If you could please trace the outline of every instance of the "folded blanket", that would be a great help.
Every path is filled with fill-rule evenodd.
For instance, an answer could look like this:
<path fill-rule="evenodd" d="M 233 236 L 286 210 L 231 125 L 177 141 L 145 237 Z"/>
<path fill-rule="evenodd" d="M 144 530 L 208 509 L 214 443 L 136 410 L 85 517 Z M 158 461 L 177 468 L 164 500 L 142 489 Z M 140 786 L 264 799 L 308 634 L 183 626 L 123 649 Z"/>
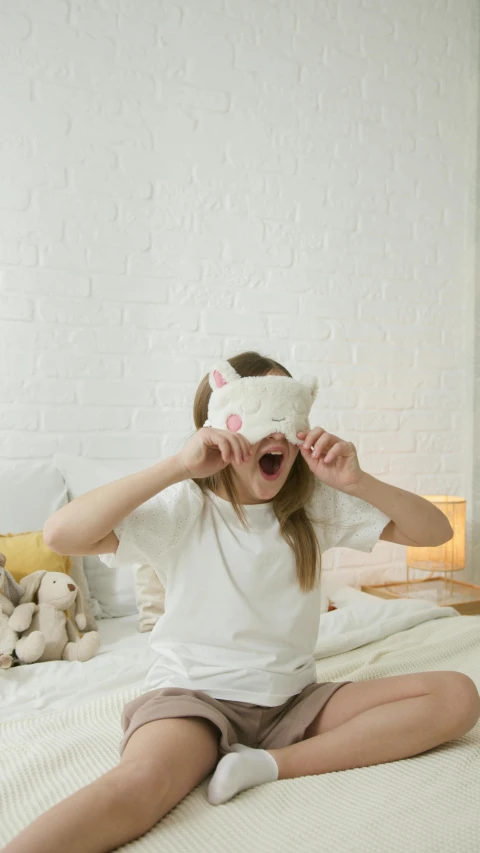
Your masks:
<path fill-rule="evenodd" d="M 320 659 L 351 650 L 401 631 L 406 630 L 426 621 L 461 616 L 453 607 L 441 607 L 424 600 L 414 599 L 385 600 L 362 592 L 352 587 L 343 587 L 328 596 L 339 609 L 321 614 L 319 632 L 314 658 Z"/>

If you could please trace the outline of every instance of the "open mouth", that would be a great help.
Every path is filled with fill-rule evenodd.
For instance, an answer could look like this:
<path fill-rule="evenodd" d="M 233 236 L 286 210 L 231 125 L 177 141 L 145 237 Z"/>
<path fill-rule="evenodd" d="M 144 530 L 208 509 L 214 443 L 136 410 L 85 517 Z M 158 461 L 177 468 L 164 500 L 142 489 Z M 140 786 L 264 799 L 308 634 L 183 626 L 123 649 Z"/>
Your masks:
<path fill-rule="evenodd" d="M 259 467 L 264 478 L 268 480 L 274 480 L 278 478 L 283 468 L 284 457 L 281 452 L 275 452 L 271 453 L 267 453 L 262 456 L 259 461 Z"/>

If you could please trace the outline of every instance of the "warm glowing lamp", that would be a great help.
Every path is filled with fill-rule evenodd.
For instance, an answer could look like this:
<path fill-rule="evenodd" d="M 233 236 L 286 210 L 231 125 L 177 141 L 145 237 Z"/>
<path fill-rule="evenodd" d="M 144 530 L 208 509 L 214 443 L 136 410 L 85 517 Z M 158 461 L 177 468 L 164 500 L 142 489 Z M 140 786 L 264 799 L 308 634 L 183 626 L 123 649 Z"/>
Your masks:
<path fill-rule="evenodd" d="M 433 504 L 446 515 L 453 529 L 453 537 L 447 542 L 438 546 L 408 546 L 406 552 L 406 582 L 395 582 L 376 585 L 362 585 L 361 590 L 385 598 L 418 598 L 430 601 L 441 606 L 452 606 L 464 615 L 480 614 L 480 586 L 470 584 L 454 579 L 454 573 L 465 569 L 466 521 L 466 500 L 460 497 L 444 495 L 421 495 Z M 430 572 L 428 577 L 419 579 L 411 577 L 412 570 Z"/>
<path fill-rule="evenodd" d="M 450 540 L 440 546 L 408 546 L 406 555 L 407 569 L 407 583 L 410 583 L 410 569 L 414 569 L 429 572 L 429 577 L 419 582 L 425 583 L 431 579 L 436 572 L 444 574 L 442 596 L 453 595 L 453 573 L 465 569 L 466 517 L 466 500 L 460 497 L 441 495 L 422 495 L 446 515 L 452 527 L 454 535 Z"/>

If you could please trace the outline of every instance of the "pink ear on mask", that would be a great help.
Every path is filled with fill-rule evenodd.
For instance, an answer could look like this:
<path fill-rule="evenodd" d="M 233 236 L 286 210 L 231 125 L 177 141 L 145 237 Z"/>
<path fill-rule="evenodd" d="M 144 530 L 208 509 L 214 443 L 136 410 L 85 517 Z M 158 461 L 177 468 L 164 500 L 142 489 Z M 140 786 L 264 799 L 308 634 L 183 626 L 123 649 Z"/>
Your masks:
<path fill-rule="evenodd" d="M 213 376 L 214 374 L 214 378 L 217 389 L 218 388 L 225 386 L 227 383 L 223 376 L 222 375 L 218 370 L 215 370 Z"/>
<path fill-rule="evenodd" d="M 235 432 L 239 431 L 242 426 L 242 421 L 239 415 L 234 414 L 229 416 L 226 422 L 227 427 L 230 431 Z"/>

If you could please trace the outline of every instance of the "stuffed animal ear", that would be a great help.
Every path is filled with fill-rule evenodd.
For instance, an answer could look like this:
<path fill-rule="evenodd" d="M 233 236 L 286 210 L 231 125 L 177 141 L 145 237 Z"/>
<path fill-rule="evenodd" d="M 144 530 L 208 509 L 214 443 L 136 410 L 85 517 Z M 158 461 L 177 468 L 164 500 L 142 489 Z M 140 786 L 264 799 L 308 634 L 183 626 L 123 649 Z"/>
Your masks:
<path fill-rule="evenodd" d="M 86 619 L 84 611 L 84 606 L 83 597 L 80 590 L 77 585 L 77 595 L 71 610 L 74 610 L 74 615 L 75 621 L 80 631 L 84 631 L 86 624 Z"/>
<path fill-rule="evenodd" d="M 212 390 L 213 391 L 223 386 L 239 380 L 241 377 L 230 364 L 227 360 L 223 360 L 216 363 L 209 373 L 209 383 Z"/>
<path fill-rule="evenodd" d="M 46 572 L 43 569 L 32 573 L 26 576 L 19 582 L 24 591 L 20 603 L 32 603 L 35 595 Z"/>
<path fill-rule="evenodd" d="M 6 596 L 15 606 L 19 603 L 24 591 L 21 585 L 17 583 L 11 574 L 7 571 L 2 569 L 4 572 L 4 579 L 3 592 Z"/>
<path fill-rule="evenodd" d="M 0 567 L 4 567 L 6 563 L 6 558 L 4 554 L 2 553 L 0 553 Z"/>

